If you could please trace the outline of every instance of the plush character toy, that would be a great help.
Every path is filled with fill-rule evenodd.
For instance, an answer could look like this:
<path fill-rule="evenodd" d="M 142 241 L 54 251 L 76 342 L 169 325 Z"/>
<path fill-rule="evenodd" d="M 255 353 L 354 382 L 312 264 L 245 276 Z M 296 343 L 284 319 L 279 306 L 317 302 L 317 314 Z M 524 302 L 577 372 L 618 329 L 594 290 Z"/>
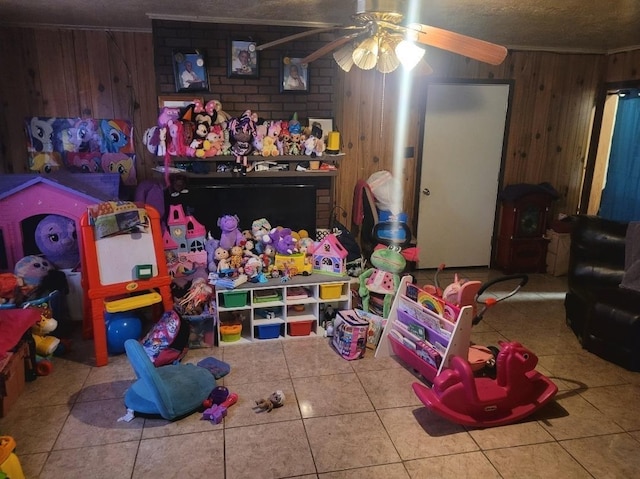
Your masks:
<path fill-rule="evenodd" d="M 76 267 L 80 261 L 75 221 L 64 216 L 52 214 L 44 217 L 37 225 L 35 231 L 35 241 L 42 254 L 58 269 L 68 269 Z"/>
<path fill-rule="evenodd" d="M 242 268 L 243 262 L 243 246 L 236 245 L 230 248 L 230 256 L 229 260 L 231 268 L 238 270 Z"/>
<path fill-rule="evenodd" d="M 231 152 L 236 158 L 236 165 L 234 172 L 241 171 L 243 175 L 246 175 L 248 168 L 248 156 L 253 150 L 252 142 L 253 138 L 256 133 L 256 128 L 257 116 L 247 109 L 240 117 L 232 118 L 229 123 L 229 130 L 234 143 L 231 148 Z"/>
<path fill-rule="evenodd" d="M 32 328 L 32 335 L 34 339 L 36 347 L 36 353 L 41 356 L 45 357 L 50 356 L 56 351 L 60 343 L 60 339 L 48 335 L 56 329 L 58 324 L 52 315 L 51 308 L 42 306 L 41 309 L 41 318 Z"/>
<path fill-rule="evenodd" d="M 219 241 L 212 236 L 210 232 L 208 232 L 206 241 L 205 242 L 205 250 L 207 254 L 207 269 L 211 272 L 217 271 L 217 262 L 215 259 L 215 252 L 219 245 Z"/>
<path fill-rule="evenodd" d="M 398 249 L 390 246 L 389 248 L 374 250 L 370 258 L 371 263 L 374 267 L 367 270 L 359 276 L 359 288 L 358 292 L 362 300 L 362 310 L 369 311 L 370 294 L 375 293 L 383 296 L 383 317 L 387 318 L 390 312 L 391 304 L 400 284 L 400 274 L 404 269 L 406 265 L 406 261 Z"/>
<path fill-rule="evenodd" d="M 33 255 L 28 255 L 19 260 L 14 267 L 14 274 L 24 282 L 23 294 L 26 295 L 35 290 L 54 267 L 47 259 L 41 256 Z"/>
<path fill-rule="evenodd" d="M 261 218 L 253 221 L 251 230 L 252 232 L 253 238 L 256 242 L 256 245 L 260 245 L 264 242 L 272 228 L 270 222 L 265 218 Z"/>
<path fill-rule="evenodd" d="M 297 251 L 296 246 L 296 241 L 292 234 L 291 230 L 288 228 L 273 228 L 269 234 L 267 239 L 269 240 L 264 242 L 273 246 L 277 253 L 283 254 L 285 255 L 292 254 Z"/>
<path fill-rule="evenodd" d="M 239 228 L 239 219 L 237 215 L 224 215 L 217 220 L 217 225 L 221 230 L 220 246 L 226 249 L 229 249 L 234 246 L 240 245 L 244 238 L 240 229 Z"/>

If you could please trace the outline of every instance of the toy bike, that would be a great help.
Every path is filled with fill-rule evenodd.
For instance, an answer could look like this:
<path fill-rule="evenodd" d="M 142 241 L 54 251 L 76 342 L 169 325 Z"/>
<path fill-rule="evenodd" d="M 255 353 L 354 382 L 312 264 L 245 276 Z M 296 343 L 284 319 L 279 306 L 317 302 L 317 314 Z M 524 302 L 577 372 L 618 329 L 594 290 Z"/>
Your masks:
<path fill-rule="evenodd" d="M 488 349 L 490 358 L 496 353 L 493 374 L 480 373 L 485 368 L 473 368 L 469 360 L 471 326 L 479 323 L 487 310 L 516 293 L 529 279 L 524 275 L 513 275 L 498 278 L 482 285 L 477 291 L 476 299 L 481 311 L 473 315 L 471 305 L 465 305 L 460 309 L 455 309 L 411 284 L 407 278 L 403 279 L 394 309 L 395 319 L 390 322 L 386 331 L 390 348 L 400 359 L 421 374 L 431 387 L 419 382 L 413 383 L 412 388 L 423 404 L 436 413 L 458 424 L 479 427 L 491 427 L 513 423 L 528 416 L 548 403 L 557 394 L 557 386 L 549 379 L 535 370 L 538 359 L 534 353 L 518 342 L 502 342 L 499 349 Z M 516 279 L 521 279 L 515 289 L 499 298 L 480 298 L 489 288 L 499 283 Z M 438 305 L 444 305 L 442 311 L 448 308 L 453 311 L 453 319 L 446 319 L 446 314 L 439 314 Z M 415 336 L 415 331 L 420 332 L 420 325 L 424 325 L 424 339 Z"/>

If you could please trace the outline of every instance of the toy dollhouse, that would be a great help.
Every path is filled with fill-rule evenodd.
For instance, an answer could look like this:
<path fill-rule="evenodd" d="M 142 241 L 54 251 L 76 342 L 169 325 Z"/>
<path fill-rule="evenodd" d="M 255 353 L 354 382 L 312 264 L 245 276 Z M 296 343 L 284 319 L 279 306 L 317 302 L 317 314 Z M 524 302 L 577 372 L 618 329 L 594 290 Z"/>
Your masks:
<path fill-rule="evenodd" d="M 313 271 L 322 274 L 333 274 L 342 276 L 347 274 L 346 269 L 346 259 L 348 252 L 342 245 L 334 234 L 328 234 L 323 240 L 318 243 L 313 252 Z"/>
<path fill-rule="evenodd" d="M 32 218 L 38 219 L 40 215 L 58 214 L 76 222 L 76 231 L 80 231 L 80 218 L 90 205 L 119 198 L 119 174 L 105 173 L 83 174 L 59 173 L 43 176 L 32 174 L 13 174 L 0 176 L 0 258 L 4 258 L 6 264 L 0 264 L 0 269 L 12 269 L 14 264 L 27 254 L 34 253 L 25 251 L 25 241 L 30 240 L 34 233 L 35 223 L 29 231 Z M 81 251 L 83 246 L 79 240 L 79 247 Z"/>
<path fill-rule="evenodd" d="M 169 263 L 173 260 L 184 261 L 191 263 L 206 264 L 207 256 L 205 249 L 206 233 L 206 228 L 191 215 L 185 215 L 182 205 L 170 205 L 167 221 L 167 229 L 163 235 L 164 251 Z M 173 270 L 170 264 L 170 270 Z"/>

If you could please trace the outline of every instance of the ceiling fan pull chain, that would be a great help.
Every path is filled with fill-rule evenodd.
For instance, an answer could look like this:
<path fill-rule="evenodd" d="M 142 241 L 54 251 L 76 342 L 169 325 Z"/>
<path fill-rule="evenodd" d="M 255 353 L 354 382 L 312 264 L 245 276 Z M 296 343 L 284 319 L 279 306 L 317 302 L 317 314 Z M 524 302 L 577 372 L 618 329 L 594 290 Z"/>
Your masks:
<path fill-rule="evenodd" d="M 386 80 L 386 73 L 383 73 L 382 95 L 381 96 L 381 113 L 380 130 L 379 132 L 380 138 L 383 138 L 384 120 L 384 108 Z"/>

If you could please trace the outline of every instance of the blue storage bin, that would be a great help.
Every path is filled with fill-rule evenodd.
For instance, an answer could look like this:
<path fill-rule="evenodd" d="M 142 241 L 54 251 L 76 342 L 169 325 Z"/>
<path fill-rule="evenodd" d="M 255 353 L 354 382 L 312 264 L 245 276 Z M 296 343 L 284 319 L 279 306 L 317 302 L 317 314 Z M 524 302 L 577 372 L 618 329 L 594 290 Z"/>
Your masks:
<path fill-rule="evenodd" d="M 274 339 L 279 337 L 281 332 L 281 323 L 270 324 L 260 325 L 256 326 L 257 331 L 256 332 L 256 337 L 259 339 Z"/>

